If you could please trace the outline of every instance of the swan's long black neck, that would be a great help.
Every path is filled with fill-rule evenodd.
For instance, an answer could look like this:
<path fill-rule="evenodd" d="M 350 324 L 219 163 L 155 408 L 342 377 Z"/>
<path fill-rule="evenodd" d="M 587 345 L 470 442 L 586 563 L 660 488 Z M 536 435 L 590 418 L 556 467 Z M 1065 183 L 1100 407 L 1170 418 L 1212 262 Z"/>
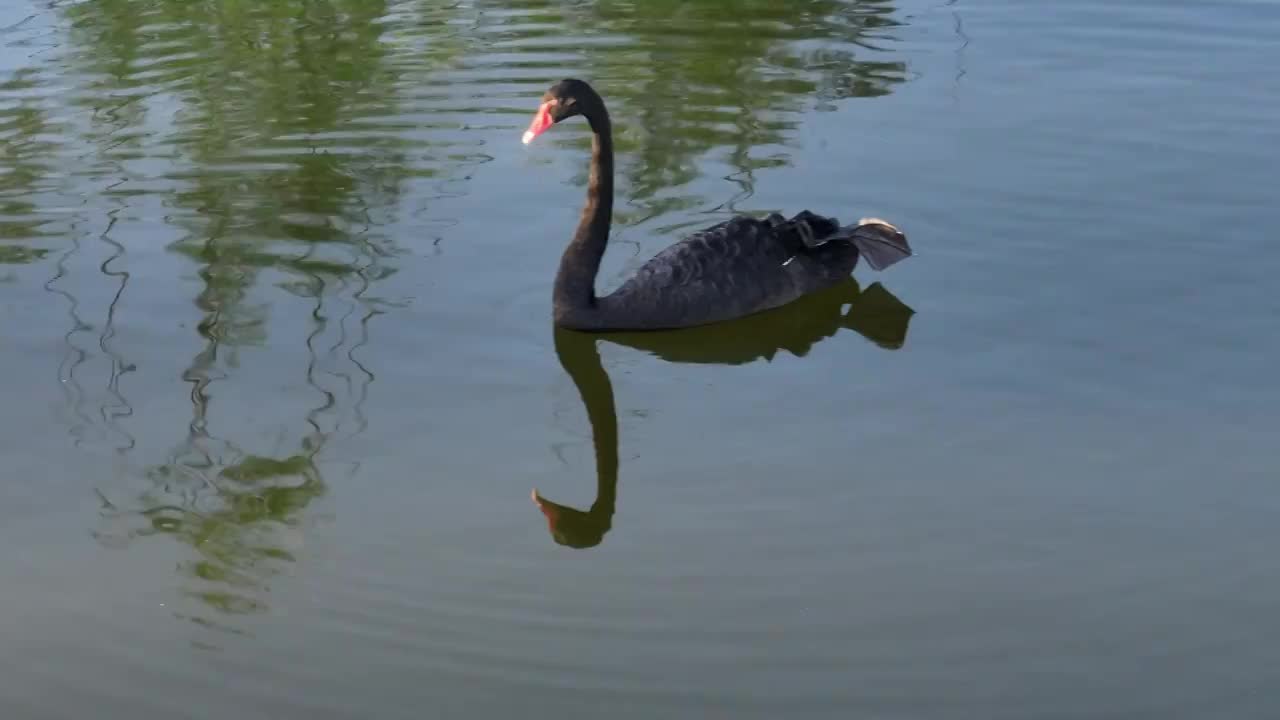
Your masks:
<path fill-rule="evenodd" d="M 610 118 L 601 101 L 594 112 L 585 115 L 593 131 L 592 153 L 586 203 L 579 223 L 571 241 L 563 254 L 554 287 L 553 302 L 557 312 L 578 314 L 593 311 L 596 305 L 594 283 L 607 244 L 612 218 L 614 161 Z"/>

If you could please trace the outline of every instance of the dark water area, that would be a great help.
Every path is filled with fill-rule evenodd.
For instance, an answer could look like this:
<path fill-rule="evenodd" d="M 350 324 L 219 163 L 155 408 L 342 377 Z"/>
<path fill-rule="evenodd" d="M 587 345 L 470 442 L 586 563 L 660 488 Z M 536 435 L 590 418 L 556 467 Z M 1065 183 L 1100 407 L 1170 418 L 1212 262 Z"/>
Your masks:
<path fill-rule="evenodd" d="M 1034 3 L 987 0 L 652 2 L 13 0 L 0 13 L 0 718 L 706 717 L 759 718 L 1273 718 L 1280 714 L 1280 493 L 1276 197 L 1280 164 L 1280 7 L 1263 1 Z M 547 86 L 566 75 L 589 79 L 610 105 L 619 160 L 615 226 L 598 285 L 608 291 L 665 245 L 740 212 L 886 217 L 907 232 L 917 256 L 772 313 L 694 331 L 593 337 L 551 328 L 551 281 L 585 194 L 588 128 L 568 121 L 526 148 L 519 139 Z"/>

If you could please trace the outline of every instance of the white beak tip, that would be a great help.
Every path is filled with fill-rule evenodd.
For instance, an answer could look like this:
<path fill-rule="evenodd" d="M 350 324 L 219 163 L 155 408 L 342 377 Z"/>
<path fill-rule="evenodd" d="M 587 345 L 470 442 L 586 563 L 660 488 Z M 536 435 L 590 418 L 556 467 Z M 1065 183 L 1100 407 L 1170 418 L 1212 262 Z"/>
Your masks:
<path fill-rule="evenodd" d="M 528 145 L 535 137 L 533 133 L 529 131 L 525 131 L 522 137 L 522 143 Z"/>

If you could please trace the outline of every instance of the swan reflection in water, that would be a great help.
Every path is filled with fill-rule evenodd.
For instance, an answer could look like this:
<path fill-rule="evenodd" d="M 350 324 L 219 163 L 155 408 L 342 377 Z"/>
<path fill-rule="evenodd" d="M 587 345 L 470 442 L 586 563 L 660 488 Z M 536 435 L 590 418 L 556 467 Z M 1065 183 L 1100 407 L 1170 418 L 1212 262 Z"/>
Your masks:
<path fill-rule="evenodd" d="M 738 365 L 772 357 L 783 349 L 801 358 L 815 345 L 844 329 L 852 330 L 881 348 L 895 351 L 903 346 L 913 311 L 877 282 L 864 290 L 851 277 L 848 281 L 796 301 L 787 306 L 731 322 L 672 331 L 648 332 L 586 333 L 555 327 L 554 338 L 558 358 L 580 393 L 592 431 L 596 461 L 597 483 L 596 499 L 586 512 L 557 503 L 533 491 L 532 498 L 545 516 L 554 542 L 574 548 L 589 548 L 598 545 L 609 530 L 615 509 L 618 472 L 618 427 L 611 383 L 601 361 L 596 342 L 600 339 L 643 350 L 669 362 Z"/>

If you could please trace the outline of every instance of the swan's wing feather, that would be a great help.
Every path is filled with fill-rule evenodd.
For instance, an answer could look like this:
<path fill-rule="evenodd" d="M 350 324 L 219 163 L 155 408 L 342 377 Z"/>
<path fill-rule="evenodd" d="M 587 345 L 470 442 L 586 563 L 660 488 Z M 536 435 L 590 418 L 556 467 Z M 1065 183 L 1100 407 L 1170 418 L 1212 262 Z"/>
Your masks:
<path fill-rule="evenodd" d="M 751 313 L 789 301 L 798 295 L 791 273 L 783 264 L 789 259 L 788 249 L 779 240 L 770 217 L 760 221 L 749 217 L 737 217 L 694 233 L 660 252 L 638 269 L 633 276 L 603 301 L 613 304 L 613 312 L 634 312 L 636 318 L 651 318 L 664 324 L 712 322 Z"/>

